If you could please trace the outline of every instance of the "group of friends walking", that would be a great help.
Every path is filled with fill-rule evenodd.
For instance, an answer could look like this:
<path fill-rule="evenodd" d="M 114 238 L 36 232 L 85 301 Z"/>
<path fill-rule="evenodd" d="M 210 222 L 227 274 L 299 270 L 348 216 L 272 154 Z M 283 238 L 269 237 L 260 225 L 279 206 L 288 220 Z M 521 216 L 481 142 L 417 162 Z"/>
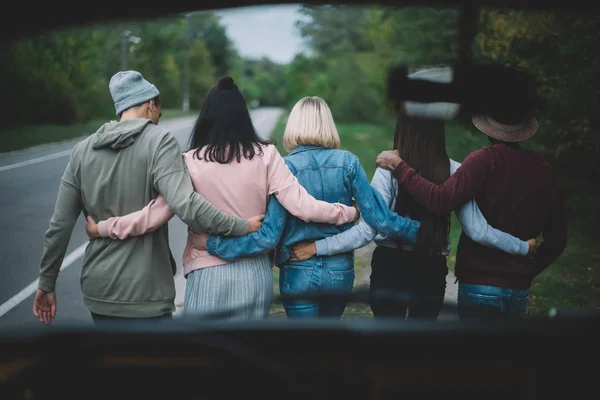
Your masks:
<path fill-rule="evenodd" d="M 535 134 L 539 124 L 530 110 L 504 115 L 473 115 L 473 124 L 491 142 L 459 162 L 447 156 L 444 121 L 397 115 L 392 149 L 378 154 L 374 176 L 370 182 L 358 158 L 343 147 L 330 108 L 323 99 L 313 96 L 300 99 L 289 113 L 282 142 L 289 155 L 282 157 L 273 142 L 257 136 L 244 97 L 231 77 L 224 77 L 208 92 L 190 135 L 190 149 L 182 154 L 177 138 L 159 125 L 161 110 L 160 91 L 137 71 L 118 71 L 108 84 L 119 120 L 105 123 L 93 134 L 75 145 L 60 183 L 55 209 L 45 236 L 38 289 L 32 310 L 39 321 L 49 324 L 57 316 L 56 283 L 72 231 L 82 211 L 87 219 L 86 230 L 89 236 L 81 276 L 82 297 L 94 321 L 172 318 L 175 307 L 176 262 L 169 245 L 168 221 L 176 215 L 189 227 L 182 259 L 186 281 L 184 315 L 202 318 L 267 319 L 273 300 L 273 267 L 280 268 L 279 289 L 284 296 L 318 292 L 349 293 L 354 285 L 354 250 L 376 241 L 371 263 L 370 306 L 375 317 L 437 319 L 443 304 L 448 271 L 447 260 L 452 244 L 449 238 L 452 211 L 463 229 L 457 247 L 456 271 L 459 317 L 510 316 L 525 314 L 532 280 L 562 254 L 568 238 L 564 194 L 556 174 L 539 154 L 520 145 Z M 347 304 L 343 296 L 326 296 L 319 300 L 287 298 L 282 301 L 288 318 L 341 317 Z"/>

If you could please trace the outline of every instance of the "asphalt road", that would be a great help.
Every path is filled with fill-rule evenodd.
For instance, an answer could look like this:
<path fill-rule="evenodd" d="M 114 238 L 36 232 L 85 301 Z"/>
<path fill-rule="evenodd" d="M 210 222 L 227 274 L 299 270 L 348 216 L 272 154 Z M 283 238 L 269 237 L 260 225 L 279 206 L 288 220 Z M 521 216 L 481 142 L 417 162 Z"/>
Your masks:
<path fill-rule="evenodd" d="M 70 151 L 78 140 L 37 147 L 16 153 L 0 155 L 0 229 L 2 240 L 0 252 L 0 330 L 26 327 L 30 324 L 41 324 L 32 314 L 33 295 L 36 289 L 43 246 L 43 238 L 54 209 L 60 178 L 67 164 Z M 59 326 L 72 322 L 92 322 L 89 312 L 84 305 L 79 283 L 83 251 L 87 242 L 84 219 L 82 215 L 73 232 L 57 285 L 57 317 L 51 326 Z M 177 287 L 177 303 L 181 304 L 183 297 L 184 281 L 181 275 L 181 260 L 186 238 L 186 226 L 176 217 L 169 222 L 170 241 L 173 253 L 179 264 L 179 271 L 176 277 Z M 266 138 L 270 136 L 282 113 L 280 108 L 261 108 L 251 112 L 252 120 L 259 135 Z M 173 120 L 161 121 L 160 125 L 171 131 L 177 138 L 182 146 L 182 150 L 186 150 L 194 118 L 182 118 Z"/>

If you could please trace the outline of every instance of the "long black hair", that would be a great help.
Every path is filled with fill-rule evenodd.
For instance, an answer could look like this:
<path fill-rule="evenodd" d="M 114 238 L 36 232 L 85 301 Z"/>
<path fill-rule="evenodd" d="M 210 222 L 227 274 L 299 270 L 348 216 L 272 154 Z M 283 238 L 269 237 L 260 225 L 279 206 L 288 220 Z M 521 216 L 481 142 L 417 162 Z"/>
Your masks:
<path fill-rule="evenodd" d="M 450 161 L 446 149 L 444 121 L 431 119 L 408 117 L 400 114 L 397 119 L 394 142 L 394 146 L 399 152 L 400 157 L 404 160 L 424 178 L 436 184 L 442 184 L 450 175 Z M 409 215 L 411 219 L 420 221 L 421 223 L 414 250 L 417 254 L 428 257 L 441 254 L 449 246 L 450 213 L 440 216 L 428 210 L 417 202 L 403 188 L 399 186 L 395 210 L 401 216 Z"/>
<path fill-rule="evenodd" d="M 274 142 L 261 139 L 255 131 L 244 97 L 231 77 L 227 76 L 220 79 L 217 85 L 211 89 L 207 95 L 191 134 L 190 144 L 192 149 L 196 149 L 193 157 L 223 164 L 228 164 L 235 158 L 239 163 L 242 157 L 251 159 L 257 154 L 262 155 L 261 145 L 273 144 Z"/>

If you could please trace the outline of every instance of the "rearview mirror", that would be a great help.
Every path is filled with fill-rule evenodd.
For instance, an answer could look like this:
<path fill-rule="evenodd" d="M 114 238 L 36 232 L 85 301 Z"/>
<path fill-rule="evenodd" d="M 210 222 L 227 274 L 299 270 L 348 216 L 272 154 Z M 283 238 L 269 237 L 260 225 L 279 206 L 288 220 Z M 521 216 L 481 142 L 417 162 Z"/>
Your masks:
<path fill-rule="evenodd" d="M 405 114 L 409 116 L 429 118 L 454 119 L 458 114 L 460 108 L 460 104 L 453 102 L 443 101 L 431 102 L 427 102 L 411 100 L 406 100 L 403 105 Z M 415 81 L 416 80 L 445 84 L 449 84 L 453 82 L 453 70 L 449 67 L 441 67 L 437 68 L 432 68 L 422 69 L 408 75 L 408 79 Z M 440 99 L 446 99 L 442 95 Z"/>
<path fill-rule="evenodd" d="M 533 76 L 523 71 L 499 65 L 483 65 L 459 69 L 454 67 L 425 68 L 409 73 L 407 67 L 395 67 L 389 74 L 387 99 L 394 111 L 410 116 L 441 119 L 445 120 L 466 117 L 470 119 L 472 115 L 481 114 L 504 116 L 503 120 L 518 120 L 533 114 L 537 100 L 537 84 Z"/>

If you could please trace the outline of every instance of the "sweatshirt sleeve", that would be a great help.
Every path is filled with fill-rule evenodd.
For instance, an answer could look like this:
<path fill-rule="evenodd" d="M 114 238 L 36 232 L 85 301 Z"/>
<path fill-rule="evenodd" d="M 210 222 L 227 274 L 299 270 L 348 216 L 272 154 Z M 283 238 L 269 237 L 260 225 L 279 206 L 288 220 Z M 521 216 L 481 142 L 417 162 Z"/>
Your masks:
<path fill-rule="evenodd" d="M 80 188 L 76 181 L 74 173 L 74 162 L 72 155 L 61 178 L 59 189 L 54 211 L 44 238 L 44 247 L 41 262 L 40 274 L 38 288 L 47 292 L 54 292 L 56 282 L 69 242 L 74 226 L 82 210 Z"/>

